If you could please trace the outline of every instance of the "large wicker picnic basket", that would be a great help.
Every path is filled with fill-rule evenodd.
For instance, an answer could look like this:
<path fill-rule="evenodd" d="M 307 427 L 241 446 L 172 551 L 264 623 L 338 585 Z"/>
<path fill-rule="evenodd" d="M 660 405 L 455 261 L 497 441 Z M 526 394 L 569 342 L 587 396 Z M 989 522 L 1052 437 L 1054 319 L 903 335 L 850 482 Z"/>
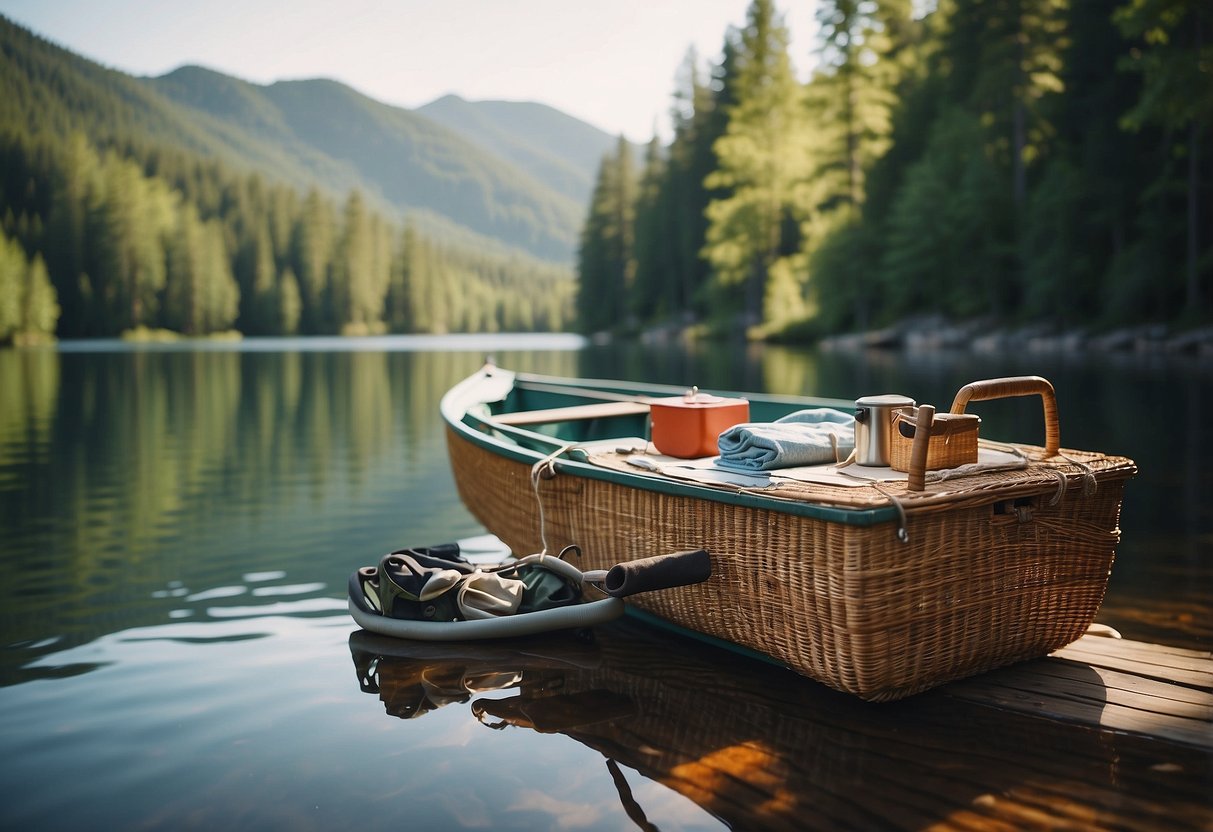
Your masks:
<path fill-rule="evenodd" d="M 1028 393 L 1041 394 L 1046 428 L 1046 447 L 1014 446 L 1031 460 L 1026 468 L 929 481 L 920 493 L 901 483 L 846 489 L 812 484 L 788 485 L 753 497 L 731 494 L 728 503 L 704 496 L 705 488 L 638 488 L 608 477 L 577 475 L 572 466 L 550 466 L 555 475 L 532 479 L 532 464 L 488 453 L 457 431 L 448 431 L 449 454 L 461 498 L 476 517 L 518 554 L 577 543 L 584 555 L 578 566 L 590 570 L 660 553 L 705 547 L 712 556 L 713 575 L 706 583 L 634 597 L 635 606 L 675 625 L 750 649 L 830 686 L 875 701 L 897 699 L 955 679 L 1049 653 L 1082 636 L 1101 604 L 1120 533 L 1118 526 L 1123 484 L 1137 472 L 1129 458 L 1061 449 L 1053 387 L 1019 379 L 970 384 L 959 393 L 952 412 L 963 412 L 967 401 Z M 608 453 L 593 461 L 604 467 L 625 467 Z"/>

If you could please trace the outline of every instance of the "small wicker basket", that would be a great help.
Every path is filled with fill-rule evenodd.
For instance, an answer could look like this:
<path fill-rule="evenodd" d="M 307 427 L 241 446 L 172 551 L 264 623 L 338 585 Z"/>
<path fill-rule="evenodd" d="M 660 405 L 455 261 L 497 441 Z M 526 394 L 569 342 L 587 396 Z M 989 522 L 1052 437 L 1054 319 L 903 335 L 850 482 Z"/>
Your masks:
<path fill-rule="evenodd" d="M 980 418 L 974 414 L 943 413 L 934 416 L 930 429 L 925 470 L 934 470 L 954 468 L 978 462 L 978 441 Z M 911 467 L 911 452 L 916 431 L 916 408 L 903 408 L 894 415 L 890 453 L 890 465 L 895 471 L 908 472 Z"/>

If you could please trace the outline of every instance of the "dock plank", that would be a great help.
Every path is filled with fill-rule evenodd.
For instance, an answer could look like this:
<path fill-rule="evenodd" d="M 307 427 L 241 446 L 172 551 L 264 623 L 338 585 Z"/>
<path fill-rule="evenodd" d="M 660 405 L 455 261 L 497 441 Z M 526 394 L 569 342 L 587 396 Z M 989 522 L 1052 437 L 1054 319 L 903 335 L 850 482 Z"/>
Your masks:
<path fill-rule="evenodd" d="M 1130 664 L 1137 670 L 1143 671 L 1147 668 L 1159 668 L 1156 673 L 1175 671 L 1181 675 L 1167 675 L 1173 681 L 1179 681 L 1186 676 L 1191 679 L 1182 683 L 1213 690 L 1213 658 L 1198 653 L 1180 654 L 1162 650 L 1152 650 L 1153 645 L 1137 642 L 1124 643 L 1122 640 L 1085 636 L 1074 643 L 1055 652 L 1053 656 L 1078 658 L 1084 661 L 1109 667 Z"/>
<path fill-rule="evenodd" d="M 1027 662 L 950 684 L 942 690 L 946 695 L 971 702 L 1108 730 L 1131 733 L 1176 742 L 1213 752 L 1213 654 L 1089 635 L 1043 659 Z"/>
<path fill-rule="evenodd" d="M 1186 703 L 1208 707 L 1213 703 L 1213 695 L 1201 690 L 1173 684 L 1105 668 L 1095 668 L 1103 685 L 1108 689 L 1156 697 L 1178 703 Z M 1089 680 L 1088 669 L 1094 666 L 1068 660 L 1060 660 L 1041 665 L 1037 671 L 1040 675 L 1082 681 Z"/>

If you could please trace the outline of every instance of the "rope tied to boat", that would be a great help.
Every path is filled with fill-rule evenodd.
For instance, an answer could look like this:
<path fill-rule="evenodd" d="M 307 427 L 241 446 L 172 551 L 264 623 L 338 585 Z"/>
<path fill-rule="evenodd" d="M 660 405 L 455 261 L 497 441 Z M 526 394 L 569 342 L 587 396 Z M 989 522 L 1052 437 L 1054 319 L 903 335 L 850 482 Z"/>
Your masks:
<path fill-rule="evenodd" d="M 1093 467 L 1088 464 L 1073 458 L 1060 451 L 1056 454 L 1067 463 L 1079 469 L 1082 479 L 1082 484 L 1081 488 L 1083 496 L 1089 497 L 1095 494 L 1098 488 L 1098 481 Z M 1069 479 L 1066 472 L 1057 467 L 1053 467 L 1048 470 L 1058 480 L 1058 488 L 1049 502 L 1048 506 L 1055 506 L 1064 498 L 1069 486 Z"/>
<path fill-rule="evenodd" d="M 877 482 L 873 481 L 872 486 L 876 491 L 886 497 L 897 512 L 899 518 L 896 533 L 897 539 L 903 543 L 909 543 L 910 537 L 909 538 L 907 515 L 902 500 L 892 493 L 884 488 Z"/>
<path fill-rule="evenodd" d="M 556 474 L 555 460 L 576 446 L 577 442 L 570 442 L 561 446 L 548 455 L 534 464 L 531 469 L 530 479 L 533 493 L 537 502 L 540 536 L 542 547 L 540 554 L 545 556 L 548 552 L 548 544 L 546 534 L 546 521 L 543 501 L 539 489 L 540 479 L 553 479 Z"/>

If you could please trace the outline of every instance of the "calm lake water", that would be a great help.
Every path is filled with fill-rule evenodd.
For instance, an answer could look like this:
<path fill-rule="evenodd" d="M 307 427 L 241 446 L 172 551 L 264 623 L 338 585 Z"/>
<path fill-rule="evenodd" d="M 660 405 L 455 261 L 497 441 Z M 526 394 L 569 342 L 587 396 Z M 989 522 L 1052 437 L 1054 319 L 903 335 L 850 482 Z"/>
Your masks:
<path fill-rule="evenodd" d="M 572 336 L 300 340 L 138 347 L 112 342 L 71 343 L 49 350 L 0 351 L 0 644 L 0 826 L 7 829 L 115 828 L 292 829 L 713 829 L 786 825 L 791 809 L 809 826 L 923 826 L 971 809 L 977 794 L 1014 788 L 1013 775 L 971 759 L 973 775 L 917 803 L 871 785 L 872 776 L 896 777 L 866 750 L 880 731 L 981 732 L 989 749 L 1024 744 L 1013 720 L 898 704 L 875 710 L 790 673 L 629 622 L 602 628 L 592 644 L 563 636 L 519 645 L 438 650 L 388 643 L 359 634 L 345 611 L 345 578 L 393 548 L 459 539 L 493 549 L 454 492 L 437 405 L 441 393 L 492 355 L 506 368 L 572 376 L 633 378 L 720 390 L 760 390 L 846 398 L 897 391 L 946 409 L 957 387 L 980 378 L 1030 373 L 1048 376 L 1057 387 L 1063 446 L 1130 455 L 1142 471 L 1126 488 L 1120 548 L 1100 620 L 1131 638 L 1206 649 L 1213 643 L 1213 365 L 1115 356 L 834 355 L 773 346 L 591 346 Z M 1038 443 L 1044 439 L 1037 399 L 978 404 L 986 437 Z M 907 751 L 896 772 L 925 765 Z"/>

